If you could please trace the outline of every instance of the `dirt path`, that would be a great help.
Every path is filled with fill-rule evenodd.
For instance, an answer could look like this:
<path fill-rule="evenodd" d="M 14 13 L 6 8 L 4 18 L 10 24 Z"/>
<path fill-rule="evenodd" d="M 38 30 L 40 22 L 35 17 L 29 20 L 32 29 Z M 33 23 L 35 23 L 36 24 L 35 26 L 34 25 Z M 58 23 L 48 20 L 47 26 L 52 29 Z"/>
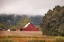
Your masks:
<path fill-rule="evenodd" d="M 19 36 L 42 36 L 42 32 L 40 31 L 0 31 L 0 37 L 1 35 L 4 36 L 12 35 Z"/>

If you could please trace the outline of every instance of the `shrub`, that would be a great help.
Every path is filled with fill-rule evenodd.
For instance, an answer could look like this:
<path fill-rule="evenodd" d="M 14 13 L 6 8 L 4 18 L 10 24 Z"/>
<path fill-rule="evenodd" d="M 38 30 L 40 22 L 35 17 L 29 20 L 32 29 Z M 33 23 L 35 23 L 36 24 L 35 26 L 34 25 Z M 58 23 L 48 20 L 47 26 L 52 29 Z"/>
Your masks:
<path fill-rule="evenodd" d="M 64 42 L 64 37 L 58 36 L 56 37 L 55 38 L 55 42 Z"/>

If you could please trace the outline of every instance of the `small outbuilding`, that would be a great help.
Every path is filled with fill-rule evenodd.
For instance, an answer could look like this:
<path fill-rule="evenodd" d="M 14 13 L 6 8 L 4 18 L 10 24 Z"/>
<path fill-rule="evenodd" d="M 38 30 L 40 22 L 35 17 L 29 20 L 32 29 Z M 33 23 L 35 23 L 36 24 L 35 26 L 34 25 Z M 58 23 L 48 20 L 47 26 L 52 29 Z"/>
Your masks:
<path fill-rule="evenodd" d="M 16 31 L 20 31 L 17 27 L 16 30 Z"/>
<path fill-rule="evenodd" d="M 6 30 L 9 31 L 10 31 L 10 29 Z"/>
<path fill-rule="evenodd" d="M 32 23 L 29 23 L 25 25 L 26 26 L 22 28 L 22 31 L 39 31 L 39 29 L 35 27 Z"/>

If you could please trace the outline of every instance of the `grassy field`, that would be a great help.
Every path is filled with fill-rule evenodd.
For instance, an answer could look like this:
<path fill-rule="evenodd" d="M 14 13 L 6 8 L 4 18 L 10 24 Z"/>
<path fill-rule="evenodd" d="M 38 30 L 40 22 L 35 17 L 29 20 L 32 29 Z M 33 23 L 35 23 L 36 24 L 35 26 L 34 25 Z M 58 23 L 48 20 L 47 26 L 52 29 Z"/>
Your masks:
<path fill-rule="evenodd" d="M 46 36 L 46 35 L 42 35 L 42 32 L 41 31 L 0 31 L 0 42 L 1 42 L 1 40 L 3 40 L 3 42 L 4 42 L 4 39 L 7 39 L 8 40 L 9 39 L 10 40 L 11 38 L 12 42 L 14 41 L 14 42 L 54 42 L 55 37 L 54 36 Z M 10 42 L 9 40 L 8 42 Z M 7 42 L 7 41 L 6 41 Z"/>
<path fill-rule="evenodd" d="M 54 41 L 54 37 L 41 37 L 37 36 L 39 37 L 35 36 L 2 36 L 1 35 L 0 40 L 4 41 L 2 40 L 5 39 L 12 39 L 12 41 L 21 42 L 45 42 L 43 41 L 48 42 L 53 42 Z M 5 41 L 6 41 L 7 40 L 5 40 Z"/>

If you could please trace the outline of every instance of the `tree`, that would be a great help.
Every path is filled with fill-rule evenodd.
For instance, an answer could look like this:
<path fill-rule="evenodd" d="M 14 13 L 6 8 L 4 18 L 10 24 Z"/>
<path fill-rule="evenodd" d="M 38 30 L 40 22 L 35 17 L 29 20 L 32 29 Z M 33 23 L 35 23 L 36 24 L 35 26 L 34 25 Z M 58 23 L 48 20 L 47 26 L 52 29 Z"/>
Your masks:
<path fill-rule="evenodd" d="M 5 29 L 7 29 L 7 25 L 2 22 L 0 22 L 0 28 Z"/>
<path fill-rule="evenodd" d="M 10 28 L 11 31 L 15 31 L 17 27 L 18 26 L 13 26 L 13 24 Z"/>
<path fill-rule="evenodd" d="M 30 22 L 30 19 L 27 17 L 22 18 L 19 22 L 18 21 L 17 28 L 23 28 L 26 24 Z"/>
<path fill-rule="evenodd" d="M 63 30 L 64 32 L 64 21 L 63 23 L 64 19 L 64 6 L 62 6 L 56 5 L 58 6 L 54 6 L 56 7 L 52 9 L 54 10 L 49 10 L 42 19 L 42 23 L 40 25 L 42 28 L 41 27 L 43 34 L 48 35 L 56 35 L 63 34 L 60 36 L 63 36 L 64 35 Z M 61 26 L 61 27 L 60 28 L 60 26 Z M 62 28 L 62 29 L 61 30 L 61 28 Z M 59 32 L 59 30 L 60 30 L 60 31 Z"/>

